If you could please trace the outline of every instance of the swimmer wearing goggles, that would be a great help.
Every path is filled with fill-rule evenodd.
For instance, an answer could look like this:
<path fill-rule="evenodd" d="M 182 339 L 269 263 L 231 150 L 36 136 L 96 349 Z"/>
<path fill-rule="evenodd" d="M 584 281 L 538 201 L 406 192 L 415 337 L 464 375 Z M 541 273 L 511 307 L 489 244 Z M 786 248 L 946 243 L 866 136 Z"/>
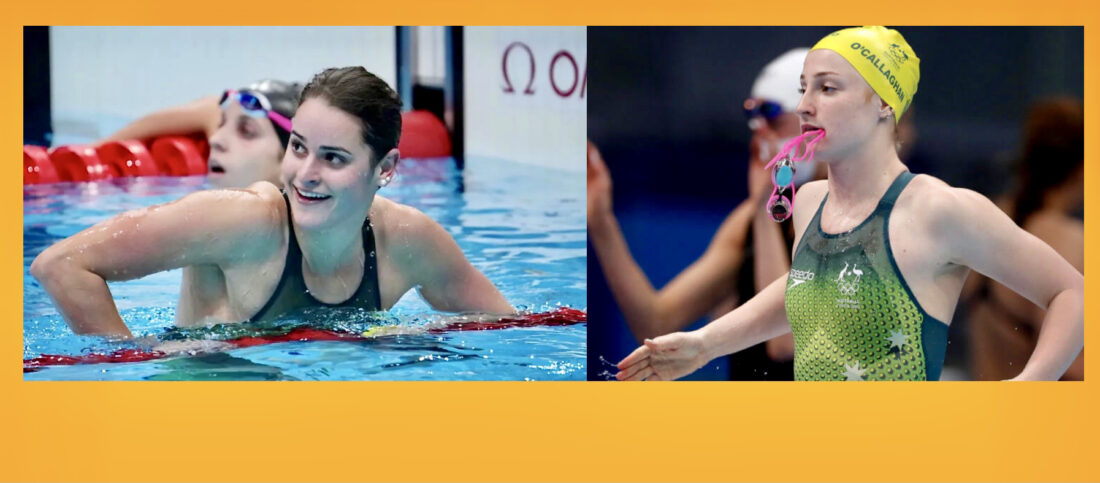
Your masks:
<path fill-rule="evenodd" d="M 293 130 L 291 120 L 274 110 L 271 104 L 266 97 L 259 93 L 255 93 L 233 89 L 229 89 L 224 92 L 219 100 L 219 104 L 223 110 L 228 107 L 229 103 L 238 102 L 246 114 L 255 117 L 265 117 L 272 121 L 274 124 L 288 133 Z"/>

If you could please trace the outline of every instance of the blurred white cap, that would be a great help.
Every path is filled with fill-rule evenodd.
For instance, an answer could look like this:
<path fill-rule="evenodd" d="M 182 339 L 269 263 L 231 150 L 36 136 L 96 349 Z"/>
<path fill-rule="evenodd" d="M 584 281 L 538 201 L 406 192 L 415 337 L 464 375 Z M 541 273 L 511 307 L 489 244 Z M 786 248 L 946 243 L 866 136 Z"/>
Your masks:
<path fill-rule="evenodd" d="M 800 86 L 799 80 L 803 67 L 804 60 L 810 49 L 806 48 L 795 48 L 779 56 L 764 67 L 754 82 L 751 93 L 752 97 L 775 102 L 781 105 L 785 112 L 795 112 L 801 96 L 799 92 Z"/>

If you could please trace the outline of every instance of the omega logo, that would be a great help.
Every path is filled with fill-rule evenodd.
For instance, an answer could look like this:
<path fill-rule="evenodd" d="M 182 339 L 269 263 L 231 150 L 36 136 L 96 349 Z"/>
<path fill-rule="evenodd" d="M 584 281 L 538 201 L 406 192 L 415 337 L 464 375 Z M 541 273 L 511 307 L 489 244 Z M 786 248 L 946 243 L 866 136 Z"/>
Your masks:
<path fill-rule="evenodd" d="M 535 94 L 534 84 L 536 79 L 536 59 L 531 49 L 526 43 L 516 41 L 508 45 L 503 52 L 502 59 L 502 71 L 504 83 L 503 92 L 509 94 L 515 94 L 517 86 L 524 86 L 521 94 L 530 96 Z M 584 99 L 587 85 L 587 65 L 579 66 L 573 54 L 567 50 L 562 49 L 555 53 L 551 58 L 548 71 L 548 77 L 552 88 L 556 95 L 562 98 L 568 98 L 576 94 L 578 99 Z M 508 62 L 509 56 L 516 50 L 526 55 L 528 68 L 525 74 L 521 69 L 513 68 L 512 74 L 522 74 L 514 78 L 509 72 Z M 513 80 L 520 82 L 513 84 Z"/>

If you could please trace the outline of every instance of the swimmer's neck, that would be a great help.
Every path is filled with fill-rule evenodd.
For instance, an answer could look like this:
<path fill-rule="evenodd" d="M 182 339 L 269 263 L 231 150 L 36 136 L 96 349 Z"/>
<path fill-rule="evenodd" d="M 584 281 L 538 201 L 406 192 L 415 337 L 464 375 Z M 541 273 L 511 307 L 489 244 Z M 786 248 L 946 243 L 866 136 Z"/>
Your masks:
<path fill-rule="evenodd" d="M 854 207 L 876 202 L 886 191 L 899 174 L 908 168 L 898 158 L 896 149 L 890 136 L 872 136 L 871 140 L 839 160 L 828 163 L 828 172 L 829 202 L 835 206 Z"/>
<path fill-rule="evenodd" d="M 351 224 L 343 223 L 338 226 L 315 229 L 306 229 L 291 225 L 301 249 L 305 269 L 315 276 L 329 276 L 348 270 L 358 270 L 357 265 L 361 265 L 364 259 L 363 248 L 362 224 Z"/>

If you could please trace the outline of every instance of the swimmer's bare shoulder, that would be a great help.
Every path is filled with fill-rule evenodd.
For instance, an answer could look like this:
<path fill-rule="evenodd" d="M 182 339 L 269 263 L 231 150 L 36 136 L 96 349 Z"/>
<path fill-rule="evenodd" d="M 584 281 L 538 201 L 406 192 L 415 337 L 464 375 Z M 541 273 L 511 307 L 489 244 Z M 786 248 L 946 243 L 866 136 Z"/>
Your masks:
<path fill-rule="evenodd" d="M 446 235 L 441 226 L 421 211 L 415 208 L 395 202 L 376 194 L 369 215 L 374 228 L 378 258 L 383 305 L 389 307 L 407 291 L 418 285 L 418 274 L 425 257 L 430 257 L 433 251 L 428 247 L 439 242 L 438 238 L 441 232 Z"/>
<path fill-rule="evenodd" d="M 513 309 L 487 278 L 471 265 L 451 235 L 437 222 L 419 210 L 376 195 L 370 213 L 375 232 L 383 306 L 389 308 L 410 288 L 419 287 L 422 296 L 435 308 L 447 311 L 477 311 L 509 314 Z"/>
<path fill-rule="evenodd" d="M 916 175 L 899 197 L 891 217 L 891 234 L 895 252 L 900 252 L 899 264 L 903 272 L 920 270 L 915 266 L 923 266 L 937 273 L 948 270 L 958 276 L 965 276 L 966 269 L 971 268 L 1000 281 L 1015 281 L 1018 277 L 1012 267 L 1023 263 L 1023 259 L 1032 256 L 1037 259 L 1047 256 L 1049 248 L 1022 230 L 998 206 L 985 196 L 973 190 L 952 186 L 932 175 Z M 919 264 L 907 263 L 905 253 L 912 252 Z"/>
<path fill-rule="evenodd" d="M 278 249 L 281 243 L 280 230 L 285 219 L 285 210 L 276 188 L 268 183 L 264 186 L 259 183 L 245 190 L 208 190 L 196 192 L 176 201 L 124 213 L 93 226 L 53 245 L 39 256 L 40 270 L 61 265 L 72 265 L 94 273 L 106 280 L 126 280 L 173 268 L 209 264 L 226 266 L 259 257 L 270 256 L 263 253 Z"/>
<path fill-rule="evenodd" d="M 919 174 L 914 177 L 898 197 L 891 217 L 893 225 L 903 225 L 908 237 L 920 238 L 924 244 L 941 245 L 940 250 L 946 252 L 944 262 L 951 262 L 949 253 L 953 251 L 951 244 L 960 239 L 959 234 L 968 233 L 984 219 L 995 215 L 998 219 L 1008 218 L 1003 211 L 987 197 L 970 189 L 954 187 L 931 175 Z"/>
<path fill-rule="evenodd" d="M 216 263 L 224 268 L 241 263 L 248 264 L 254 261 L 268 259 L 285 244 L 285 234 L 288 221 L 286 204 L 279 189 L 269 182 L 261 181 L 242 189 L 210 190 L 197 192 L 182 199 L 170 210 L 177 216 L 190 217 L 193 221 L 180 235 L 186 241 L 196 242 L 195 237 L 202 237 L 202 254 L 195 254 L 196 262 Z"/>
<path fill-rule="evenodd" d="M 266 257 L 271 251 L 280 252 L 286 243 L 289 224 L 288 208 L 282 190 L 268 181 L 259 181 L 242 190 L 227 190 L 244 192 L 237 196 L 239 203 L 233 214 L 239 217 L 241 225 L 237 227 L 236 234 L 246 239 L 252 255 L 258 258 Z M 238 256 L 247 255 L 238 253 Z"/>

